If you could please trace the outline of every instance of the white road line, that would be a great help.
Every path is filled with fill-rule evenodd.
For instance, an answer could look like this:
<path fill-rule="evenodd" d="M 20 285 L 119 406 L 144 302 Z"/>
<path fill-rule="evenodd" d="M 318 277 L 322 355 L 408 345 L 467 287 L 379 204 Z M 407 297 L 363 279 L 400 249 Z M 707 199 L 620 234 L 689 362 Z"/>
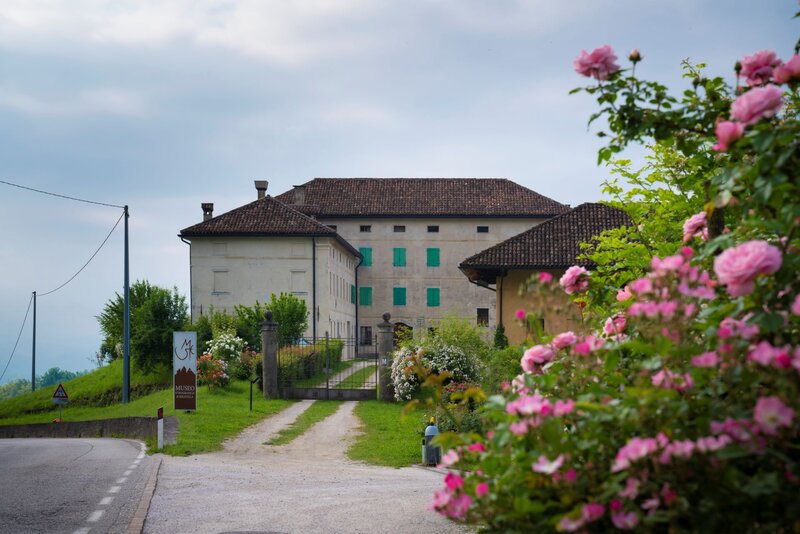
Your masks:
<path fill-rule="evenodd" d="M 138 465 L 134 464 L 131 465 L 127 468 L 130 469 L 134 469 L 138 467 Z"/>
<path fill-rule="evenodd" d="M 112 497 L 108 496 L 110 497 L 105 497 L 102 499 L 101 500 L 99 504 L 100 506 L 104 506 L 108 505 L 113 501 L 114 497 Z"/>
<path fill-rule="evenodd" d="M 123 474 L 123 476 L 130 476 L 130 475 L 132 472 L 132 470 L 128 469 L 130 470 L 126 470 Z"/>
<path fill-rule="evenodd" d="M 116 482 L 116 484 L 123 484 L 127 481 L 127 477 L 120 477 Z"/>
<path fill-rule="evenodd" d="M 108 493 L 118 493 L 122 487 L 117 485 L 118 486 L 112 486 L 108 491 Z"/>
<path fill-rule="evenodd" d="M 72 534 L 87 534 L 89 533 L 91 529 L 89 527 L 85 527 L 74 531 L 74 533 Z"/>
<path fill-rule="evenodd" d="M 102 510 L 97 510 L 93 512 L 92 513 L 87 520 L 87 522 L 93 523 L 99 521 L 104 514 L 105 512 Z"/>

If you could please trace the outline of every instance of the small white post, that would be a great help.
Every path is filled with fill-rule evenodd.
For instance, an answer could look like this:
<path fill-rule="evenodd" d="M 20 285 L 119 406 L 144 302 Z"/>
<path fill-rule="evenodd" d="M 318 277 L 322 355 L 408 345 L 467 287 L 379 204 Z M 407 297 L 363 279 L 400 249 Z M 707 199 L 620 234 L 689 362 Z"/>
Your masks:
<path fill-rule="evenodd" d="M 157 428 L 157 449 L 163 449 L 164 433 L 163 406 L 158 409 Z"/>

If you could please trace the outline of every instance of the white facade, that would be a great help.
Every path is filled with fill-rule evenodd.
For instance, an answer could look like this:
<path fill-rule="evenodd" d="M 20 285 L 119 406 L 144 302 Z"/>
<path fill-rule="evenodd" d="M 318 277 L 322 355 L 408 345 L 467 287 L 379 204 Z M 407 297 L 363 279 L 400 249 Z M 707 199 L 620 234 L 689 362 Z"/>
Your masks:
<path fill-rule="evenodd" d="M 290 293 L 305 300 L 309 311 L 316 305 L 306 336 L 314 335 L 314 320 L 316 320 L 316 335 L 322 337 L 327 330 L 332 336 L 351 337 L 355 335 L 355 304 L 351 302 L 351 286 L 355 284 L 354 271 L 357 258 L 335 239 L 326 237 L 192 237 L 191 242 L 191 313 L 193 321 L 212 308 L 232 313 L 236 304 L 251 306 L 257 301 L 262 303 L 269 302 L 271 294 Z"/>

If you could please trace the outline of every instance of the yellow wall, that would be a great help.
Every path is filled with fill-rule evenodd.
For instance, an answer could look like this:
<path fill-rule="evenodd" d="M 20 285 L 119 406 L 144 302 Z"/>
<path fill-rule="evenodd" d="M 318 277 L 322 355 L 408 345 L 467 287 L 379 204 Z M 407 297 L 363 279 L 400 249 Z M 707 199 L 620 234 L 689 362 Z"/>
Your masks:
<path fill-rule="evenodd" d="M 497 289 L 497 305 L 499 310 L 502 306 L 502 319 L 506 335 L 511 346 L 524 342 L 528 336 L 528 332 L 523 324 L 515 318 L 517 309 L 523 309 L 528 313 L 544 318 L 544 332 L 549 335 L 554 335 L 564 331 L 571 330 L 578 334 L 585 333 L 580 317 L 580 312 L 576 305 L 571 303 L 568 296 L 563 291 L 558 284 L 559 278 L 563 275 L 563 271 L 549 271 L 553 276 L 553 291 L 548 294 L 519 293 L 521 287 L 534 274 L 538 275 L 539 271 L 527 270 L 510 270 L 503 279 L 498 278 Z"/>

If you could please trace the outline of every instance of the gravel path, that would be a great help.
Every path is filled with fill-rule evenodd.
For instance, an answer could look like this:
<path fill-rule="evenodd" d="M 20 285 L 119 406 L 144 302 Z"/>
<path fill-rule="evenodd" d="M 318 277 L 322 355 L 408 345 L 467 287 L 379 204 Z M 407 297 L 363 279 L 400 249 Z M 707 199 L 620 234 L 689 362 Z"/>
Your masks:
<path fill-rule="evenodd" d="M 189 457 L 164 457 L 156 489 L 144 528 L 144 533 L 207 532 L 321 533 L 454 533 L 471 531 L 427 510 L 433 491 L 442 486 L 442 474 L 422 468 L 382 468 L 354 462 L 346 458 L 345 450 L 357 431 L 359 421 L 353 412 L 356 402 L 345 402 L 337 412 L 289 444 L 282 446 L 262 445 L 310 405 L 312 401 L 303 401 L 247 429 L 235 439 L 225 443 L 223 451 Z"/>

